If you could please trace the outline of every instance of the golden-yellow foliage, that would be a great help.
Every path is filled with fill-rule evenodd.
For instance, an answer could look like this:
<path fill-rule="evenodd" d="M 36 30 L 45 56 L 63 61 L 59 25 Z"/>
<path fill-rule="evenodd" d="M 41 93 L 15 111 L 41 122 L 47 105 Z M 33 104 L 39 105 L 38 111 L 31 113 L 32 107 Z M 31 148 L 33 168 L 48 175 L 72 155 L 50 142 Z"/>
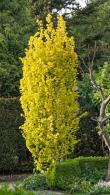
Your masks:
<path fill-rule="evenodd" d="M 47 21 L 46 30 L 43 26 L 41 21 L 38 22 L 39 26 L 39 32 L 34 35 L 30 37 L 29 43 L 29 47 L 26 52 L 26 56 L 22 58 L 23 68 L 23 77 L 21 81 L 20 87 L 21 93 L 21 102 L 24 113 L 25 121 L 23 127 L 22 125 L 23 135 L 26 140 L 26 144 L 28 148 L 32 154 L 34 158 L 35 163 L 40 171 L 45 171 L 45 164 L 50 165 L 58 161 L 64 157 L 70 152 L 74 149 L 74 147 L 77 142 L 75 135 L 78 128 L 79 122 L 78 111 L 79 113 L 79 107 L 77 101 L 78 95 L 76 89 L 77 81 L 76 83 L 77 73 L 77 56 L 74 50 L 74 39 L 67 34 L 65 22 L 62 17 L 58 17 L 58 23 L 55 29 L 52 22 L 52 16 L 48 14 Z"/>

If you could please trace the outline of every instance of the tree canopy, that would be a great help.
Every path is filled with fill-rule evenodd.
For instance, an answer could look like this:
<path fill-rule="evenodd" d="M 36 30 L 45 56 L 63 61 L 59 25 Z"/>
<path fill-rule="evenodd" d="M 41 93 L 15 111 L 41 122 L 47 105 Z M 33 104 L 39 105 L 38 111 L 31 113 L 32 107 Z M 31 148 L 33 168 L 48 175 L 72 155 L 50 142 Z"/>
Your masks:
<path fill-rule="evenodd" d="M 3 0 L 0 4 L 0 96 L 18 96 L 19 94 L 19 81 L 22 75 L 21 66 L 19 59 L 20 56 L 23 56 L 24 50 L 26 48 L 28 39 L 30 35 L 31 34 L 32 34 L 35 28 L 34 27 L 35 24 L 31 17 L 31 15 L 29 5 L 27 0 L 11 0 L 13 1 L 7 0 Z"/>
<path fill-rule="evenodd" d="M 51 18 L 51 14 L 46 17 L 47 23 L 45 30 L 41 21 L 39 21 L 39 26 L 40 28 L 38 33 L 30 37 L 29 48 L 26 52 L 26 56 L 22 59 L 23 67 L 23 78 L 21 81 L 21 102 L 24 113 L 25 121 L 24 125 L 22 127 L 27 146 L 31 152 L 33 156 L 39 170 L 44 171 L 45 169 L 45 165 L 50 165 L 54 164 L 63 158 L 73 150 L 75 145 L 77 142 L 75 134 L 78 129 L 79 123 L 79 107 L 78 103 L 77 82 L 77 55 L 75 51 L 75 46 L 73 38 L 68 36 L 66 29 L 65 23 L 62 17 L 58 17 L 58 23 L 56 28 L 54 28 Z"/>

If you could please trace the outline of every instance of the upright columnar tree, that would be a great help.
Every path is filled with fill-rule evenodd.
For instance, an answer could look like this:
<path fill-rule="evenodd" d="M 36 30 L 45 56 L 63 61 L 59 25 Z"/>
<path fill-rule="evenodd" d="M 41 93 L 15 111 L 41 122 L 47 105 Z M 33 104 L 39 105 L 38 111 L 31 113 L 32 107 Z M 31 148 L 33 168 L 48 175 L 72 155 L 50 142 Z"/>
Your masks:
<path fill-rule="evenodd" d="M 77 80 L 76 82 L 77 74 L 77 56 L 74 50 L 74 39 L 67 34 L 65 22 L 62 17 L 58 17 L 58 23 L 56 28 L 54 28 L 51 15 L 48 15 L 46 19 L 47 23 L 46 29 L 44 29 L 41 21 L 39 21 L 39 32 L 34 35 L 30 37 L 29 47 L 26 51 L 26 56 L 22 58 L 23 68 L 23 78 L 21 81 L 20 90 L 21 88 L 21 101 L 22 107 L 24 111 L 25 122 L 22 128 L 23 132 L 23 136 L 25 137 L 27 146 L 34 158 L 35 163 L 38 169 L 45 172 L 45 165 L 50 165 L 58 161 L 64 157 L 70 152 L 74 149 L 74 147 L 77 142 L 75 134 L 78 128 L 79 122 L 78 111 L 79 113 L 79 108 L 77 100 L 78 98 L 78 94 L 76 90 L 77 86 Z"/>

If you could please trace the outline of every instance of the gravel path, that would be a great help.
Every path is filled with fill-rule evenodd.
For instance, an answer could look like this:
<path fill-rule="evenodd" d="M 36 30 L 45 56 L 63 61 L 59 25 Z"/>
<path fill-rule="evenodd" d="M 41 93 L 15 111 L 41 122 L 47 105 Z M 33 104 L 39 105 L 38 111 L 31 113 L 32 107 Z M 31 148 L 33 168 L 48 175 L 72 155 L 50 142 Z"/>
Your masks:
<path fill-rule="evenodd" d="M 58 192 L 46 190 L 42 191 L 38 191 L 37 194 L 38 195 L 67 195 L 67 193 Z M 69 194 L 68 193 L 68 195 L 69 195 Z"/>
<path fill-rule="evenodd" d="M 56 191 L 46 190 L 42 190 L 40 191 L 36 191 L 35 194 L 38 195 L 69 195 L 69 194 Z M 8 183 L 7 184 L 8 184 L 8 188 L 13 191 L 14 187 L 15 182 L 14 184 L 14 182 L 10 182 Z M 6 184 L 6 182 L 2 182 L 4 183 L 0 183 L 0 188 L 5 184 Z"/>

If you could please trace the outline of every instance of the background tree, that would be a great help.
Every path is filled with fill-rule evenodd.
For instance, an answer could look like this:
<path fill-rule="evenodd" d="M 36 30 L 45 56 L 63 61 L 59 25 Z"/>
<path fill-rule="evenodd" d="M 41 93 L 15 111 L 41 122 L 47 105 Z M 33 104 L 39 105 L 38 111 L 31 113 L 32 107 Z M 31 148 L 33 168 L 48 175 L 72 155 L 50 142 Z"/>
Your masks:
<path fill-rule="evenodd" d="M 22 73 L 21 72 L 21 67 L 19 59 L 20 56 L 23 56 L 24 50 L 27 44 L 28 39 L 31 33 L 32 34 L 33 33 L 35 24 L 33 19 L 31 17 L 30 9 L 28 4 L 28 0 L 11 0 L 13 1 L 7 0 L 3 0 L 0 4 L 0 96 L 18 96 L 19 94 L 19 81 L 21 77 Z"/>
<path fill-rule="evenodd" d="M 71 33 L 75 36 L 77 44 L 77 50 L 80 57 L 87 61 L 88 59 L 88 54 L 92 59 L 95 42 L 97 43 L 97 50 L 95 58 L 96 61 L 98 66 L 106 61 L 108 61 L 109 57 L 110 49 L 109 47 L 110 43 L 109 36 L 110 20 L 108 19 L 110 14 L 110 1 L 108 0 L 98 0 L 100 1 L 94 0 L 84 8 L 77 11 L 72 20 L 73 22 L 74 23 L 70 26 L 71 30 Z M 90 53 L 91 51 L 91 56 L 89 55 Z M 83 64 L 81 64 L 83 66 L 83 70 L 84 68 Z"/>
<path fill-rule="evenodd" d="M 74 41 L 72 37 L 68 37 L 66 30 L 65 22 L 62 17 L 59 17 L 58 22 L 57 28 L 54 28 L 51 20 L 51 16 L 49 14 L 46 20 L 47 20 L 47 27 L 45 30 L 43 27 L 42 22 L 39 22 L 40 32 L 30 37 L 29 48 L 26 52 L 26 57 L 22 59 L 23 67 L 23 78 L 21 81 L 21 101 L 22 107 L 24 111 L 25 122 L 22 127 L 27 146 L 31 152 L 33 156 L 39 170 L 44 171 L 45 169 L 45 164 L 52 164 L 60 160 L 73 150 L 75 145 L 77 142 L 75 135 L 78 128 L 79 123 L 79 119 L 78 115 L 79 111 L 79 106 L 77 101 L 78 97 L 78 94 L 76 90 L 77 80 L 76 82 L 77 74 L 77 56 L 74 50 Z"/>
<path fill-rule="evenodd" d="M 76 2 L 76 0 L 30 0 L 30 1 L 32 8 L 32 15 L 35 16 L 36 16 L 44 21 L 46 16 L 47 16 L 48 13 L 52 13 L 52 11 L 55 15 L 59 14 L 57 13 L 62 11 L 62 8 L 64 13 L 63 13 L 65 16 L 64 12 L 65 14 L 64 10 L 68 10 L 66 14 L 71 11 L 72 12 L 77 9 L 79 8 L 79 3 Z"/>
<path fill-rule="evenodd" d="M 96 121 L 97 121 L 99 128 L 98 133 L 101 137 L 108 149 L 109 153 L 109 160 L 107 176 L 106 180 L 110 180 L 110 126 L 107 122 L 110 118 L 110 84 L 109 80 L 110 74 L 110 64 L 106 63 L 104 65 L 101 72 L 96 73 L 94 78 L 93 71 L 93 59 L 88 66 L 89 66 L 88 71 L 89 69 L 89 78 L 92 85 L 93 89 L 95 89 L 95 97 L 100 103 L 99 112 L 99 116 L 98 116 Z"/>
<path fill-rule="evenodd" d="M 94 98 L 94 94 L 92 90 L 91 89 L 90 81 L 88 80 L 87 71 L 87 67 L 86 65 L 92 60 L 94 53 L 94 47 L 96 43 L 97 48 L 95 52 L 94 67 L 94 72 L 98 72 L 103 66 L 104 62 L 108 62 L 110 57 L 110 46 L 109 48 L 110 43 L 109 34 L 110 24 L 110 20 L 108 19 L 110 14 L 110 1 L 106 0 L 102 0 L 98 1 L 94 0 L 94 1 L 89 2 L 85 8 L 78 10 L 75 14 L 73 18 L 71 18 L 71 24 L 70 29 L 71 33 L 75 36 L 77 51 L 79 58 L 79 76 L 78 89 L 80 93 L 80 105 L 82 110 L 84 111 L 88 111 L 88 115 L 85 120 L 82 120 L 81 124 L 80 129 L 78 132 L 78 137 L 80 137 L 81 141 L 76 149 L 77 154 L 79 155 L 83 154 L 84 155 L 102 155 L 102 153 L 107 151 L 102 151 L 102 147 L 101 140 L 98 139 L 98 135 L 96 130 L 97 126 L 97 122 L 91 120 L 92 116 L 97 117 L 99 110 L 100 105 L 98 100 Z M 87 145 L 88 147 L 85 146 Z"/>

